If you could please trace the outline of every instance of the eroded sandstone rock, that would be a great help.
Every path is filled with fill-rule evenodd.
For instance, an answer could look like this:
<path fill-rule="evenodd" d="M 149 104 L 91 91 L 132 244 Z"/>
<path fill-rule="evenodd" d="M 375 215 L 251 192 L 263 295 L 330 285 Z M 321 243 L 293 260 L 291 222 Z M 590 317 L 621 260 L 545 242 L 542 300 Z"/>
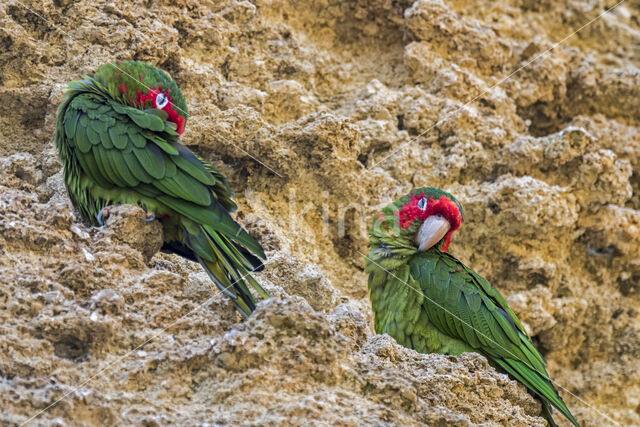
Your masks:
<path fill-rule="evenodd" d="M 416 186 L 435 185 L 455 193 L 465 209 L 465 223 L 453 240 L 450 251 L 490 280 L 508 299 L 534 337 L 567 404 L 583 425 L 640 424 L 637 386 L 640 382 L 640 232 L 640 137 L 638 111 L 638 6 L 626 2 L 548 52 L 557 43 L 614 4 L 609 2 L 409 1 L 166 1 L 135 4 L 122 0 L 113 3 L 8 0 L 0 5 L 0 266 L 0 421 L 19 424 L 42 411 L 35 423 L 126 424 L 264 424 L 543 425 L 537 404 L 521 386 L 489 367 L 482 356 L 419 355 L 373 333 L 363 265 L 369 219 L 380 207 Z M 182 140 L 228 176 L 240 206 L 236 218 L 263 243 L 273 264 L 256 276 L 276 298 L 260 305 L 255 315 L 244 324 L 195 263 L 157 252 L 160 239 L 156 222 L 145 223 L 143 210 L 119 207 L 105 230 L 88 227 L 77 218 L 65 194 L 53 141 L 55 114 L 65 84 L 111 59 L 144 59 L 170 72 L 184 91 L 191 115 Z"/>

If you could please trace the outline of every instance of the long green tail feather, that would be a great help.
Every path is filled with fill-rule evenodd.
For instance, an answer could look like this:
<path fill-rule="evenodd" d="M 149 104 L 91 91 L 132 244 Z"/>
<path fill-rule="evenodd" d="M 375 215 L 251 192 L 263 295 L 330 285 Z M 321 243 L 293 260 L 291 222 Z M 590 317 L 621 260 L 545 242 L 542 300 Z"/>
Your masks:
<path fill-rule="evenodd" d="M 235 243 L 221 233 L 207 231 L 207 227 L 201 227 L 202 236 L 191 236 L 187 243 L 197 255 L 198 260 L 218 288 L 233 301 L 235 306 L 244 317 L 248 317 L 255 308 L 256 301 L 251 292 L 250 287 L 264 299 L 270 296 L 255 279 L 251 273 L 263 265 L 254 265 L 248 260 L 243 255 Z M 203 244 L 203 237 L 207 244 Z"/>
<path fill-rule="evenodd" d="M 255 302 L 250 294 L 251 293 L 237 293 L 236 284 L 230 282 L 224 271 L 217 262 L 206 261 L 199 258 L 200 263 L 221 292 L 233 301 L 235 308 L 242 314 L 244 318 L 248 318 L 253 310 L 255 309 Z"/>
<path fill-rule="evenodd" d="M 551 409 L 544 406 L 550 404 L 556 408 L 577 427 L 580 426 L 559 396 L 552 383 L 544 378 L 537 372 L 533 370 L 523 363 L 510 359 L 493 359 L 493 361 L 510 374 L 525 385 L 527 388 L 541 399 L 543 404 L 543 413 L 547 412 L 549 416 L 547 419 L 552 426 L 555 425 L 551 416 Z"/>

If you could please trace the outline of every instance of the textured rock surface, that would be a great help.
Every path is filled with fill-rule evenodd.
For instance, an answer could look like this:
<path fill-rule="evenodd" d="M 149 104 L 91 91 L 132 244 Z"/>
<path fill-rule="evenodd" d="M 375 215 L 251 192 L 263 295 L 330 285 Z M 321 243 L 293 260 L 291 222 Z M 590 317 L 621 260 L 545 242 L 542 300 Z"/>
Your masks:
<path fill-rule="evenodd" d="M 536 402 L 518 385 L 489 367 L 483 357 L 422 355 L 400 348 L 390 338 L 373 336 L 363 266 L 368 218 L 381 206 L 415 186 L 436 185 L 455 193 L 465 208 L 465 221 L 450 250 L 501 289 L 532 333 L 567 404 L 584 425 L 640 425 L 640 49 L 640 5 L 628 1 L 546 54 L 552 46 L 613 5 L 613 1 L 417 0 L 214 1 L 92 2 L 10 0 L 0 3 L 0 259 L 0 422 L 21 423 L 60 399 L 34 422 L 52 424 L 286 423 L 467 425 L 472 424 L 543 425 Z M 183 141 L 222 170 L 237 190 L 241 221 L 264 245 L 272 262 L 258 277 L 276 298 L 260 306 L 255 316 L 243 324 L 198 266 L 174 256 L 154 254 L 160 241 L 156 223 L 144 223 L 142 210 L 120 207 L 105 229 L 88 228 L 78 221 L 65 196 L 53 142 L 54 117 L 64 84 L 110 59 L 144 59 L 169 71 L 185 92 L 191 115 Z"/>

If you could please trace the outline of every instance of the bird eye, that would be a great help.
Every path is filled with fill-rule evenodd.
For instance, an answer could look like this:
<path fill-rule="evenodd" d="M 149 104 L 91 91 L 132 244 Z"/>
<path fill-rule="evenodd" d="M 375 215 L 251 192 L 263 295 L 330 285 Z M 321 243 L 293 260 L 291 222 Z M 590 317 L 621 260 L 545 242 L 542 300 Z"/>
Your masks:
<path fill-rule="evenodd" d="M 165 107 L 168 103 L 169 102 L 168 98 L 164 92 L 159 92 L 161 93 L 158 93 L 155 99 L 156 109 L 161 109 Z"/>
<path fill-rule="evenodd" d="M 427 206 L 427 202 L 426 198 L 422 198 L 418 201 L 417 206 L 419 209 L 424 211 L 425 210 Z"/>

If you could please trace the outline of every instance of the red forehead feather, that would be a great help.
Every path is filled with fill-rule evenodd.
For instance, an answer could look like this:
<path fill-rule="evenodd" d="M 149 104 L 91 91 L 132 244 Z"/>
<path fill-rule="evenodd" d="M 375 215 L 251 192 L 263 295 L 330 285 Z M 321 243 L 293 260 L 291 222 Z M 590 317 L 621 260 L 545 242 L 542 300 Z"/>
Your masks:
<path fill-rule="evenodd" d="M 458 205 L 446 196 L 441 196 L 439 200 L 433 201 L 433 198 L 430 198 L 426 211 L 428 216 L 434 215 L 439 213 L 448 220 L 451 225 L 451 231 L 455 231 L 460 227 L 462 220 Z"/>
<path fill-rule="evenodd" d="M 181 135 L 184 131 L 185 123 L 185 118 L 178 114 L 174 107 L 171 96 L 169 94 L 169 90 L 165 91 L 165 93 L 169 101 L 165 107 L 162 110 L 168 114 L 168 120 L 176 124 L 177 127 L 176 132 Z M 149 91 L 145 95 L 137 89 L 136 94 L 135 105 L 144 108 L 155 108 L 155 98 L 163 89 L 159 87 L 157 88 L 149 88 Z"/>
<path fill-rule="evenodd" d="M 428 216 L 426 212 L 420 209 L 417 205 L 419 201 L 424 197 L 424 194 L 418 195 L 413 194 L 408 202 L 404 203 L 400 209 L 396 213 L 399 219 L 399 224 L 402 229 L 405 229 L 411 226 L 412 222 L 417 219 L 423 221 Z"/>
<path fill-rule="evenodd" d="M 434 199 L 433 196 L 429 197 L 425 211 L 418 207 L 418 202 L 425 197 L 424 193 L 412 195 L 410 200 L 404 204 L 397 212 L 400 222 L 401 228 L 408 228 L 415 219 L 422 221 L 432 215 L 440 214 L 450 222 L 452 230 L 456 230 L 461 225 L 461 215 L 457 204 L 447 197 L 442 195 L 439 199 Z"/>
<path fill-rule="evenodd" d="M 433 196 L 429 197 L 425 211 L 418 207 L 418 202 L 425 197 L 424 193 L 418 195 L 414 194 L 409 201 L 402 205 L 396 214 L 399 219 L 399 224 L 402 229 L 410 227 L 415 220 L 423 221 L 428 217 L 434 215 L 439 214 L 448 220 L 451 225 L 450 229 L 444 237 L 444 243 L 441 249 L 446 253 L 453 232 L 459 228 L 462 220 L 459 208 L 455 202 L 444 195 L 435 200 Z"/>

